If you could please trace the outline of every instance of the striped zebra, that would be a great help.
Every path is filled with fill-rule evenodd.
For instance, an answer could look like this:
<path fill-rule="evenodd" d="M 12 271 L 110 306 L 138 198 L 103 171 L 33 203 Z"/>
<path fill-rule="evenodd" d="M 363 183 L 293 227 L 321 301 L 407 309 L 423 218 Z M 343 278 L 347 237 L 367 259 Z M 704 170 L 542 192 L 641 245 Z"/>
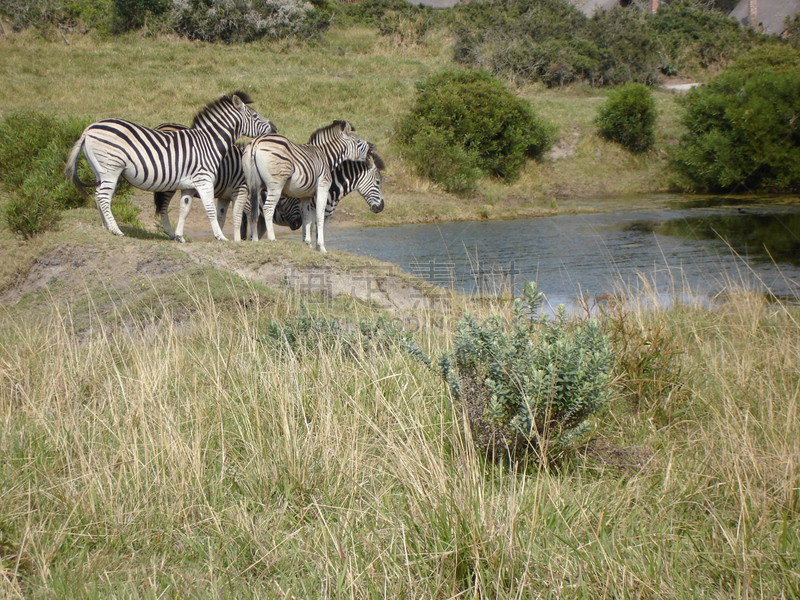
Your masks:
<path fill-rule="evenodd" d="M 344 162 L 332 172 L 333 180 L 328 195 L 324 216 L 324 224 L 326 224 L 341 200 L 353 190 L 357 190 L 368 204 L 373 213 L 380 213 L 384 208 L 384 200 L 382 194 L 382 180 L 380 171 L 385 168 L 384 161 L 371 149 L 366 162 L 348 161 Z M 303 236 L 303 241 L 313 248 L 313 242 L 311 234 L 311 228 L 316 212 L 316 201 L 314 197 L 303 199 L 282 196 L 278 205 L 278 209 L 302 212 Z M 240 215 L 242 209 L 235 203 L 234 208 L 234 225 L 236 225 L 236 215 Z M 260 222 L 258 235 L 262 234 Z"/>
<path fill-rule="evenodd" d="M 242 156 L 243 146 L 236 144 L 223 156 L 214 184 L 214 196 L 216 200 L 216 217 L 220 228 L 224 227 L 228 210 L 232 202 L 241 196 L 240 204 L 244 205 L 247 194 L 244 173 L 242 169 Z M 192 205 L 192 195 L 186 194 L 181 198 L 177 226 L 174 232 L 171 226 L 168 214 L 168 207 L 177 190 L 154 192 L 155 216 L 160 217 L 163 229 L 171 239 L 176 239 L 180 242 L 184 242 L 183 232 L 186 219 Z M 293 231 L 300 228 L 302 221 L 301 211 L 299 206 L 279 202 L 272 221 L 277 225 L 290 227 Z M 189 129 L 185 126 L 172 123 L 164 123 L 154 128 L 158 131 L 183 131 Z M 234 240 L 239 241 L 242 235 L 237 228 L 234 233 Z"/>
<path fill-rule="evenodd" d="M 330 125 L 319 129 L 313 133 L 308 144 L 294 144 L 285 137 L 273 134 L 258 137 L 245 148 L 243 162 L 251 206 L 250 214 L 257 215 L 261 187 L 266 187 L 267 197 L 263 204 L 268 240 L 274 241 L 275 237 L 272 225 L 272 216 L 281 195 L 298 198 L 316 197 L 317 248 L 325 254 L 323 227 L 325 208 L 332 183 L 332 171 L 346 160 L 366 161 L 371 147 L 367 142 L 358 138 L 349 122 L 336 120 Z M 251 234 L 251 239 L 257 241 L 259 236 Z"/>
<path fill-rule="evenodd" d="M 251 101 L 247 94 L 236 92 L 231 97 L 225 96 L 209 104 L 195 116 L 192 128 L 178 131 L 158 131 L 119 119 L 108 119 L 94 123 L 86 128 L 71 150 L 65 170 L 65 177 L 72 180 L 81 193 L 88 199 L 87 186 L 78 178 L 77 163 L 81 150 L 85 154 L 96 180 L 95 200 L 105 228 L 117 235 L 123 235 L 111 212 L 111 200 L 120 176 L 139 189 L 156 192 L 174 190 L 195 191 L 200 195 L 216 240 L 226 240 L 217 222 L 213 200 L 215 179 L 223 156 L 234 146 L 234 142 L 241 136 L 253 137 L 277 131 L 273 124 L 247 106 Z"/>

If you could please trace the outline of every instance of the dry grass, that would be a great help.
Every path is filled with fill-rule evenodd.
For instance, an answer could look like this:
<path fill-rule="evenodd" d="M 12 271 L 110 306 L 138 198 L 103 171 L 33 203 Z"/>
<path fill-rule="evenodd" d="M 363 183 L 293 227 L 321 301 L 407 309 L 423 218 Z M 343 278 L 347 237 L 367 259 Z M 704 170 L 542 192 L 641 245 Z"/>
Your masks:
<path fill-rule="evenodd" d="M 177 325 L 166 305 L 161 320 L 140 321 L 132 313 L 115 320 L 95 318 L 91 334 L 76 330 L 70 309 L 55 309 L 37 319 L 22 319 L 5 309 L 0 322 L 0 456 L 0 585 L 5 597 L 293 597 L 666 598 L 794 597 L 798 591 L 798 503 L 800 348 L 796 311 L 744 294 L 732 296 L 722 310 L 637 311 L 628 316 L 646 327 L 663 321 L 682 348 L 686 391 L 681 403 L 653 397 L 636 409 L 618 400 L 596 424 L 594 434 L 606 448 L 641 447 L 646 468 L 622 468 L 599 452 L 563 465 L 561 472 L 488 463 L 474 451 L 461 413 L 449 403 L 442 381 L 395 348 L 384 353 L 342 351 L 336 338 L 321 340 L 307 351 L 284 352 L 262 340 L 267 320 L 297 313 L 297 297 L 290 294 L 264 304 L 256 295 L 247 308 L 217 305 L 201 283 L 185 284 L 193 316 Z M 453 322 L 448 318 L 416 335 L 428 350 L 446 347 Z M 650 411 L 659 402 L 667 423 L 655 428 Z M 373 312 L 355 307 L 350 318 L 372 317 Z"/>

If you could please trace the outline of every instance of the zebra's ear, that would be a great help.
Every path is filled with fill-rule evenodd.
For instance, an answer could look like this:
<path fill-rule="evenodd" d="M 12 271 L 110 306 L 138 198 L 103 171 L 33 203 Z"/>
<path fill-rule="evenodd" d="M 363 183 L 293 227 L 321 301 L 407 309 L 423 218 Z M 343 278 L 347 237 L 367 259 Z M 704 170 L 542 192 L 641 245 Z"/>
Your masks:
<path fill-rule="evenodd" d="M 244 103 L 240 97 L 236 94 L 233 94 L 231 98 L 234 106 L 237 110 L 242 110 Z"/>
<path fill-rule="evenodd" d="M 341 129 L 344 134 L 348 135 L 356 129 L 346 120 L 334 120 L 334 125 L 338 125 Z"/>

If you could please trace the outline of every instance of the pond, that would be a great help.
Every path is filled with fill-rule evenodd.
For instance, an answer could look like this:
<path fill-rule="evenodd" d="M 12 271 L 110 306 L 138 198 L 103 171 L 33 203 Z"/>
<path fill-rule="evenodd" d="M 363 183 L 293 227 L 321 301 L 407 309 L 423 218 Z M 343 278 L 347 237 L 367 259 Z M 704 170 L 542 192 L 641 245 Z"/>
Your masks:
<path fill-rule="evenodd" d="M 331 229 L 326 237 L 326 248 L 370 256 L 393 264 L 428 281 L 472 293 L 512 293 L 518 296 L 525 281 L 535 281 L 551 306 L 563 303 L 572 308 L 580 305 L 580 298 L 591 303 L 606 294 L 640 295 L 668 304 L 675 300 L 707 302 L 718 294 L 743 286 L 780 298 L 800 298 L 800 197 L 763 198 L 695 197 L 660 195 L 627 200 L 598 200 L 596 206 L 605 212 L 508 221 L 487 221 L 363 228 Z"/>

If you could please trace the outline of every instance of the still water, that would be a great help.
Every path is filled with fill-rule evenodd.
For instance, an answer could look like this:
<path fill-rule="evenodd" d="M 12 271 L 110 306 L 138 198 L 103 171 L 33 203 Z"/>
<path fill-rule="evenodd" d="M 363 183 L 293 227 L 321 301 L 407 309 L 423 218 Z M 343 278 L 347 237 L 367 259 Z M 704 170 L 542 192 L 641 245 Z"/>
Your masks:
<path fill-rule="evenodd" d="M 641 294 L 669 305 L 675 299 L 704 302 L 736 286 L 744 286 L 782 298 L 800 299 L 800 198 L 691 198 L 660 195 L 631 201 L 613 200 L 597 201 L 597 208 L 608 212 L 508 221 L 467 222 L 367 228 L 331 229 L 326 238 L 326 248 L 370 256 L 393 264 L 428 281 L 468 292 L 493 293 L 513 291 L 518 296 L 525 281 L 536 281 L 552 307 L 560 303 L 574 308 L 582 297 L 591 303 L 602 295 L 618 293 Z"/>

